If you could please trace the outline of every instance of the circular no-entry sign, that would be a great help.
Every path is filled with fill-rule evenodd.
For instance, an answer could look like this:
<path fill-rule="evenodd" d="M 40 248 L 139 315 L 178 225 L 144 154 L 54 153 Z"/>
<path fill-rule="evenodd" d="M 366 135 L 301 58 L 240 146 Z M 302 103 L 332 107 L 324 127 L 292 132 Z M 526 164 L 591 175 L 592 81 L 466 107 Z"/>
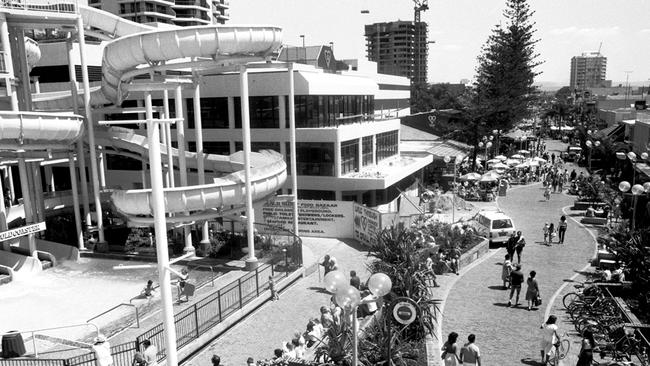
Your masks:
<path fill-rule="evenodd" d="M 393 315 L 396 321 L 404 325 L 408 325 L 414 321 L 417 315 L 417 310 L 415 305 L 410 302 L 406 301 L 400 301 L 395 304 L 393 308 Z"/>

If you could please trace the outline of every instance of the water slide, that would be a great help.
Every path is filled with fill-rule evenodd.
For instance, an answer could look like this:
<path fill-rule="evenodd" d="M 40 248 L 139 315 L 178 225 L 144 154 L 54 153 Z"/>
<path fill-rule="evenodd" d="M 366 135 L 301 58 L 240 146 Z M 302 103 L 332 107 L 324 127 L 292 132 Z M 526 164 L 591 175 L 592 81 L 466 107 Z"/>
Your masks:
<path fill-rule="evenodd" d="M 116 38 L 106 44 L 103 55 L 101 88 L 92 90 L 91 103 L 96 105 L 109 104 L 119 105 L 128 95 L 132 79 L 137 75 L 147 73 L 146 66 L 180 61 L 179 68 L 193 67 L 205 64 L 206 60 L 218 61 L 223 64 L 264 60 L 266 56 L 281 46 L 281 28 L 269 26 L 201 26 L 165 29 L 156 29 L 126 20 L 94 8 L 79 7 L 84 24 Z M 202 211 L 234 205 L 242 206 L 245 200 L 243 168 L 243 153 L 239 152 L 229 156 L 205 155 L 205 168 L 219 175 L 211 184 L 172 188 L 164 190 L 166 212 Z M 280 154 L 272 152 L 251 153 L 252 194 L 255 201 L 275 193 L 286 181 L 286 163 Z M 113 203 L 120 212 L 134 219 L 138 216 L 151 216 L 151 190 L 135 190 L 115 191 L 112 196 Z M 148 143 L 145 137 L 128 131 L 113 128 L 106 131 L 97 131 L 97 143 L 124 149 L 145 156 L 148 150 Z M 74 101 L 68 96 L 60 94 L 53 98 L 34 99 L 38 107 L 69 108 Z M 188 152 L 188 168 L 196 166 L 196 155 Z M 173 155 L 177 158 L 178 152 L 174 149 Z M 194 64 L 187 60 L 196 60 Z"/>

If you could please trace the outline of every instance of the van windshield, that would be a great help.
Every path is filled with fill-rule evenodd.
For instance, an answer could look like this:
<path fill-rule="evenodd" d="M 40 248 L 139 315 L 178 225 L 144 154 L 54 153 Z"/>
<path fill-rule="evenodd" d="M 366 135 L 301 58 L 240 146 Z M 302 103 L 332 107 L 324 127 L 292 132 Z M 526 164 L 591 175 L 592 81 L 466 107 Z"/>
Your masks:
<path fill-rule="evenodd" d="M 510 219 L 498 219 L 493 221 L 492 226 L 493 229 L 502 229 L 513 228 L 512 223 Z"/>

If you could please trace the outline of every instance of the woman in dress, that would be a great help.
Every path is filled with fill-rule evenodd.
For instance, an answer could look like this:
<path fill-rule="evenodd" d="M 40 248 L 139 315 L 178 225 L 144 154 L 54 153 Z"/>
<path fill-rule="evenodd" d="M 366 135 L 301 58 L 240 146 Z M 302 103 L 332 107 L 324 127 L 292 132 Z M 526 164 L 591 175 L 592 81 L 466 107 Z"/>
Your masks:
<path fill-rule="evenodd" d="M 535 307 L 535 302 L 539 295 L 539 289 L 537 280 L 535 279 L 536 271 L 531 271 L 528 279 L 527 280 L 527 289 L 525 297 L 528 307 L 529 312 L 534 305 Z"/>
<path fill-rule="evenodd" d="M 555 232 L 555 228 L 553 223 L 550 223 L 548 230 L 549 244 L 549 245 L 552 244 L 556 234 Z"/>
<path fill-rule="evenodd" d="M 444 344 L 442 348 L 442 358 L 444 362 L 444 366 L 456 366 L 460 365 L 459 350 L 456 343 L 458 336 L 457 332 L 453 332 L 449 334 L 448 339 Z"/>
<path fill-rule="evenodd" d="M 510 255 L 506 253 L 505 258 L 502 267 L 502 275 L 501 275 L 503 283 L 503 287 L 507 289 L 508 287 L 509 289 L 510 275 L 511 271 L 512 273 L 513 266 L 511 261 L 510 260 Z"/>
<path fill-rule="evenodd" d="M 593 350 L 596 346 L 592 331 L 590 330 L 585 330 L 583 334 L 583 339 L 582 339 L 578 362 L 577 362 L 576 366 L 591 366 L 593 359 Z"/>
<path fill-rule="evenodd" d="M 558 342 L 559 338 L 557 332 L 558 328 L 556 324 L 557 317 L 553 315 L 550 315 L 546 322 L 541 325 L 540 329 L 542 329 L 541 352 L 542 362 L 544 364 L 548 363 L 549 354 L 553 346 Z"/>

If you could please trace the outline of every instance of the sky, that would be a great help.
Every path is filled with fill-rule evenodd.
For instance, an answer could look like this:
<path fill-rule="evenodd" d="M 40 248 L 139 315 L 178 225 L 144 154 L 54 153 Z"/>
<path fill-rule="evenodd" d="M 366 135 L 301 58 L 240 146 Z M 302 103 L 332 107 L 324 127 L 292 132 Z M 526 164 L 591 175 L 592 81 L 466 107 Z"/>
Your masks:
<path fill-rule="evenodd" d="M 557 83 L 568 86 L 571 57 L 580 55 L 584 52 L 596 52 L 601 46 L 601 54 L 607 57 L 607 80 L 613 80 L 613 85 L 625 84 L 627 76 L 631 84 L 641 85 L 650 83 L 650 24 L 647 20 L 650 13 L 650 0 L 529 0 L 537 30 L 535 37 L 540 40 L 535 47 L 543 64 L 536 70 L 542 72 L 536 81 L 542 83 Z M 305 35 L 306 46 L 334 43 L 334 54 L 337 59 L 352 58 L 365 58 L 364 25 L 379 22 L 413 19 L 413 0 L 230 0 L 230 24 L 265 24 L 283 27 L 284 44 L 302 45 L 300 35 Z M 477 56 L 496 24 L 504 21 L 505 0 L 429 0 L 429 10 L 422 14 L 422 20 L 428 22 L 430 39 L 436 42 L 429 45 L 429 82 L 445 82 L 456 83 L 463 79 L 474 79 Z M 368 9 L 370 14 L 360 14 L 362 9 Z"/>

